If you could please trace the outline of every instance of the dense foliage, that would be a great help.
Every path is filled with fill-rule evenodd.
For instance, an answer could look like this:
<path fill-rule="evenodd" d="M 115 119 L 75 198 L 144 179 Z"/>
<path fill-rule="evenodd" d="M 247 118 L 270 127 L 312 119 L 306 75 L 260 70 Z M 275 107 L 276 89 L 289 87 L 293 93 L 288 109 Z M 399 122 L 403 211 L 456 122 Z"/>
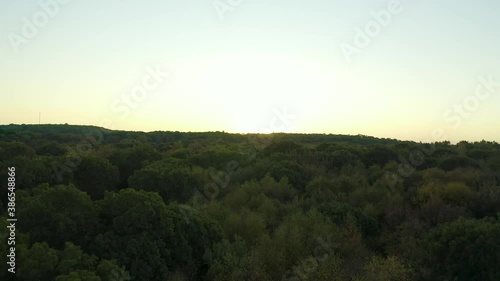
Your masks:
<path fill-rule="evenodd" d="M 0 159 L 1 203 L 0 224 L 3 241 L 0 245 L 0 280 L 112 281 L 133 280 L 204 280 L 208 281 L 259 280 L 315 281 L 344 280 L 370 281 L 441 280 L 474 281 L 500 280 L 500 145 L 495 142 L 444 142 L 427 144 L 361 136 L 282 134 L 260 135 L 239 135 L 220 132 L 197 133 L 112 131 L 90 126 L 48 125 L 0 125 Z M 6 271 L 7 232 L 7 167 L 16 167 L 17 251 L 16 279 Z"/>

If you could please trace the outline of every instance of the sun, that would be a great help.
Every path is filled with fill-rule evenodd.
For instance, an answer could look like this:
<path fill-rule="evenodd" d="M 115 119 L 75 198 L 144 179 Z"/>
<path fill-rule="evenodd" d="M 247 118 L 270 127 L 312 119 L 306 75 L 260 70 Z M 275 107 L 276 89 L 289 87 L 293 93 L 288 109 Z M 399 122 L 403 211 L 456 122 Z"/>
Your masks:
<path fill-rule="evenodd" d="M 290 132 L 294 126 L 293 121 L 285 122 L 279 112 L 285 108 L 292 111 L 296 114 L 306 114 L 310 111 L 317 111 L 322 104 L 317 104 L 318 100 L 330 96 L 332 91 L 331 86 L 334 81 L 329 73 L 308 61 L 275 54 L 226 54 L 197 59 L 194 63 L 185 65 L 181 74 L 182 92 L 197 99 L 191 102 L 198 103 L 203 103 L 212 113 L 220 116 L 219 120 L 228 131 L 240 133 L 285 132 Z"/>

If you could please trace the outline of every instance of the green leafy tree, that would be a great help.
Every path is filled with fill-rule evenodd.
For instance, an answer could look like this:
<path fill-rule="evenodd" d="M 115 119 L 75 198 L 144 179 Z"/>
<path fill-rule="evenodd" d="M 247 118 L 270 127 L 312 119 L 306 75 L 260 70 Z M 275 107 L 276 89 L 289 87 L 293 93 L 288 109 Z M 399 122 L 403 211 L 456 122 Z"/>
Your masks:
<path fill-rule="evenodd" d="M 97 267 L 96 270 L 97 275 L 101 278 L 102 281 L 127 281 L 132 280 L 129 273 L 126 271 L 124 267 L 118 265 L 115 261 L 105 260 L 101 260 L 101 261 Z"/>
<path fill-rule="evenodd" d="M 309 276 L 309 280 L 320 281 L 349 281 L 353 278 L 346 272 L 344 262 L 338 254 L 332 253 L 327 256 L 326 260 L 318 260 L 318 265 L 314 272 Z"/>
<path fill-rule="evenodd" d="M 445 202 L 451 205 L 460 206 L 466 205 L 473 197 L 473 192 L 470 187 L 463 183 L 459 182 L 453 182 L 445 184 L 430 184 L 425 186 L 421 188 L 417 191 L 417 202 L 424 203 L 432 199 L 439 198 Z"/>
<path fill-rule="evenodd" d="M 326 159 L 326 167 L 329 169 L 339 169 L 346 165 L 355 165 L 357 161 L 359 161 L 360 160 L 358 156 L 347 150 L 343 149 L 339 150 L 333 151 L 325 155 Z"/>
<path fill-rule="evenodd" d="M 171 251 L 171 263 L 168 267 L 172 268 L 193 280 L 203 279 L 207 274 L 208 269 L 212 262 L 212 255 L 211 250 L 215 244 L 219 243 L 222 239 L 222 231 L 219 225 L 196 210 L 186 205 L 171 204 L 166 207 L 171 214 L 171 218 L 174 224 L 174 233 L 169 242 L 168 246 L 173 247 Z"/>
<path fill-rule="evenodd" d="M 498 269 L 498 262 L 500 259 L 500 243 L 498 243 L 498 237 L 500 237 L 500 223 L 496 219 L 487 218 L 480 220 L 460 218 L 461 219 L 441 225 L 431 231 L 423 240 L 422 244 L 427 253 L 424 257 L 424 264 L 427 270 L 424 274 L 427 280 L 450 280 L 465 281 L 500 280 L 500 272 Z"/>
<path fill-rule="evenodd" d="M 97 257 L 84 254 L 80 247 L 77 246 L 70 242 L 66 242 L 63 250 L 59 252 L 59 263 L 57 266 L 57 271 L 61 274 L 68 274 L 76 270 L 84 270 L 88 269 L 95 268 L 97 261 Z"/>
<path fill-rule="evenodd" d="M 95 274 L 97 273 L 87 270 L 80 270 L 76 271 L 73 271 L 67 274 L 59 275 L 53 280 L 58 281 L 101 281 L 100 277 Z"/>
<path fill-rule="evenodd" d="M 81 159 L 81 163 L 75 168 L 73 176 L 75 185 L 81 190 L 87 193 L 93 200 L 98 199 L 102 199 L 106 190 L 113 191 L 118 183 L 119 177 L 118 169 L 114 166 L 106 159 L 93 156 L 86 156 Z"/>
<path fill-rule="evenodd" d="M 56 272 L 56 267 L 59 261 L 59 258 L 56 250 L 49 247 L 49 246 L 46 242 L 38 243 L 38 242 L 33 244 L 30 248 L 25 251 L 20 253 L 19 267 L 19 277 L 23 278 L 27 280 L 34 280 L 49 281 L 54 279 Z"/>
<path fill-rule="evenodd" d="M 19 221 L 19 228 L 24 231 L 30 234 L 30 238 L 32 242 L 46 242 L 52 247 L 58 249 L 62 249 L 66 241 L 71 241 L 79 245 L 86 245 L 92 238 L 96 229 L 96 223 L 98 220 L 96 208 L 88 195 L 80 191 L 72 185 L 68 186 L 62 185 L 51 187 L 45 185 L 37 187 L 33 191 L 34 195 L 29 197 L 23 196 L 18 198 L 20 208 L 18 209 L 19 217 L 23 219 Z"/>
<path fill-rule="evenodd" d="M 172 252 L 176 249 L 172 242 L 174 231 L 174 223 L 172 219 L 173 214 L 166 207 L 159 194 L 129 189 L 124 189 L 117 193 L 110 192 L 106 194 L 103 200 L 99 202 L 100 214 L 103 230 L 95 239 L 92 245 L 93 253 L 102 258 L 115 260 L 124 265 L 135 280 L 163 280 L 167 278 L 170 272 L 168 266 L 172 261 Z"/>
<path fill-rule="evenodd" d="M 354 218 L 355 223 L 357 227 L 361 230 L 364 235 L 375 235 L 378 229 L 377 222 L 374 218 L 367 215 L 360 210 L 353 207 L 347 204 L 343 203 L 330 202 L 322 205 L 318 206 L 318 210 L 329 217 L 333 222 L 340 226 L 344 226 L 348 221 L 350 217 Z"/>
<path fill-rule="evenodd" d="M 15 141 L 7 142 L 0 141 L 0 162 L 3 161 L 10 160 L 15 157 L 23 156 L 26 157 L 30 157 L 34 156 L 35 152 L 34 151 L 31 147 L 24 143 L 19 141 Z"/>
<path fill-rule="evenodd" d="M 274 141 L 265 148 L 264 151 L 266 154 L 281 153 L 287 153 L 291 152 L 300 148 L 302 146 L 291 140 L 277 140 L 275 141 Z"/>
<path fill-rule="evenodd" d="M 392 257 L 385 258 L 374 256 L 369 263 L 365 265 L 362 275 L 356 280 L 363 281 L 409 281 L 413 280 L 413 271 L 411 268 L 404 264 L 395 257 L 391 256 Z"/>
<path fill-rule="evenodd" d="M 56 184 L 56 177 L 51 165 L 54 160 L 54 157 L 37 156 L 33 157 L 19 156 L 11 159 L 10 161 L 0 162 L 0 167 L 1 171 L 7 171 L 7 167 L 16 167 L 16 185 L 18 189 L 24 189 L 28 190 L 45 183 Z M 7 173 L 0 173 L 0 179 L 3 182 L 7 182 Z"/>
<path fill-rule="evenodd" d="M 458 168 L 462 168 L 477 167 L 477 163 L 473 160 L 469 158 L 462 156 L 455 155 L 452 155 L 448 156 L 444 156 L 440 158 L 438 165 L 438 167 L 445 171 L 450 171 L 454 170 Z"/>
<path fill-rule="evenodd" d="M 40 155 L 49 156 L 61 156 L 65 154 L 68 150 L 65 146 L 59 143 L 52 141 L 42 145 L 36 149 L 36 154 Z"/>
<path fill-rule="evenodd" d="M 181 162 L 172 160 L 162 160 L 147 166 L 144 168 L 135 172 L 129 179 L 129 186 L 135 189 L 140 189 L 148 191 L 158 192 L 165 201 L 171 201 L 186 202 L 194 193 L 195 189 L 202 187 L 202 176 L 194 173 L 191 169 Z"/>
<path fill-rule="evenodd" d="M 152 145 L 148 144 L 136 144 L 130 147 L 118 149 L 112 154 L 111 154 L 109 159 L 111 163 L 119 169 L 119 181 L 122 188 L 128 187 L 128 180 L 131 175 L 137 170 L 142 168 L 149 163 L 160 159 L 160 154 Z"/>
<path fill-rule="evenodd" d="M 268 170 L 268 174 L 273 177 L 276 181 L 280 181 L 282 178 L 286 177 L 288 181 L 292 186 L 298 190 L 303 191 L 307 182 L 310 178 L 310 177 L 303 167 L 296 163 L 291 161 L 282 161 L 272 164 Z"/>
<path fill-rule="evenodd" d="M 362 157 L 363 161 L 366 166 L 376 165 L 383 166 L 391 161 L 397 161 L 398 157 L 397 153 L 392 149 L 386 146 L 380 145 L 376 145 L 369 147 Z"/>

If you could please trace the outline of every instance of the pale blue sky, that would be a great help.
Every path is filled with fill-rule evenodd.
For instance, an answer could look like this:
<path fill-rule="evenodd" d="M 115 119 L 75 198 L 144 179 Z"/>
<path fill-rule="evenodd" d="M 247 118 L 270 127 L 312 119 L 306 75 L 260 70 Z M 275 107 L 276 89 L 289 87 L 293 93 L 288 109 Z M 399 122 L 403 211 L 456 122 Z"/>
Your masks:
<path fill-rule="evenodd" d="M 213 3 L 226 3 L 230 0 L 179 0 L 143 1 L 121 0 L 73 0 L 64 5 L 52 0 L 24 1 L 0 0 L 0 92 L 2 96 L 0 124 L 19 123 L 38 123 L 38 113 L 42 111 L 42 123 L 101 124 L 105 119 L 111 129 L 142 130 L 214 131 L 245 132 L 281 131 L 313 133 L 361 134 L 421 141 L 434 140 L 431 136 L 436 129 L 442 129 L 449 140 L 500 140 L 500 85 L 496 87 L 481 100 L 473 96 L 482 76 L 500 82 L 500 2 L 495 0 L 473 1 L 401 0 L 402 12 L 392 15 L 389 23 L 348 61 L 340 46 L 345 43 L 353 46 L 357 28 L 363 29 L 375 19 L 372 13 L 387 9 L 391 1 L 329 0 L 308 1 L 290 0 L 244 0 L 220 17 Z M 17 47 L 12 38 L 23 38 L 23 17 L 33 22 L 33 15 L 47 14 L 39 3 L 56 2 L 58 8 L 38 30 L 33 38 L 25 38 Z M 158 68 L 170 74 L 141 99 L 127 103 L 122 101 L 150 75 L 148 70 Z M 276 112 L 284 109 L 294 116 L 285 123 L 276 122 Z M 454 104 L 470 103 L 460 114 Z"/>

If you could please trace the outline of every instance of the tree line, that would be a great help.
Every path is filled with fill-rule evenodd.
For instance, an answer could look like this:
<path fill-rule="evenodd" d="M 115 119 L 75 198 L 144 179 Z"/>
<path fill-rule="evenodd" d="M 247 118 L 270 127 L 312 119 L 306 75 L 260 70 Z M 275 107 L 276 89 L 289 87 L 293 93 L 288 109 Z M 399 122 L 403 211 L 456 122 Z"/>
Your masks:
<path fill-rule="evenodd" d="M 210 280 L 217 281 L 250 280 L 324 281 L 337 280 L 375 281 L 406 280 L 500 280 L 500 145 L 495 142 L 443 142 L 428 144 L 370 137 L 323 134 L 294 134 L 246 135 L 211 132 L 202 133 L 113 131 L 89 126 L 54 125 L 7 125 L 0 127 L 0 178 L 2 185 L 0 205 L 0 225 L 4 239 L 0 246 L 2 268 L 7 264 L 7 195 L 7 167 L 16 167 L 17 249 L 17 271 L 15 277 L 4 268 L 0 273 L 1 280 L 111 281 L 132 280 Z M 432 150 L 416 166 L 407 161 L 415 151 L 429 151 L 430 146 Z M 89 130 L 97 131 L 101 134 L 88 134 Z M 402 167 L 412 170 L 403 174 Z M 83 149 L 83 142 L 91 144 Z"/>

